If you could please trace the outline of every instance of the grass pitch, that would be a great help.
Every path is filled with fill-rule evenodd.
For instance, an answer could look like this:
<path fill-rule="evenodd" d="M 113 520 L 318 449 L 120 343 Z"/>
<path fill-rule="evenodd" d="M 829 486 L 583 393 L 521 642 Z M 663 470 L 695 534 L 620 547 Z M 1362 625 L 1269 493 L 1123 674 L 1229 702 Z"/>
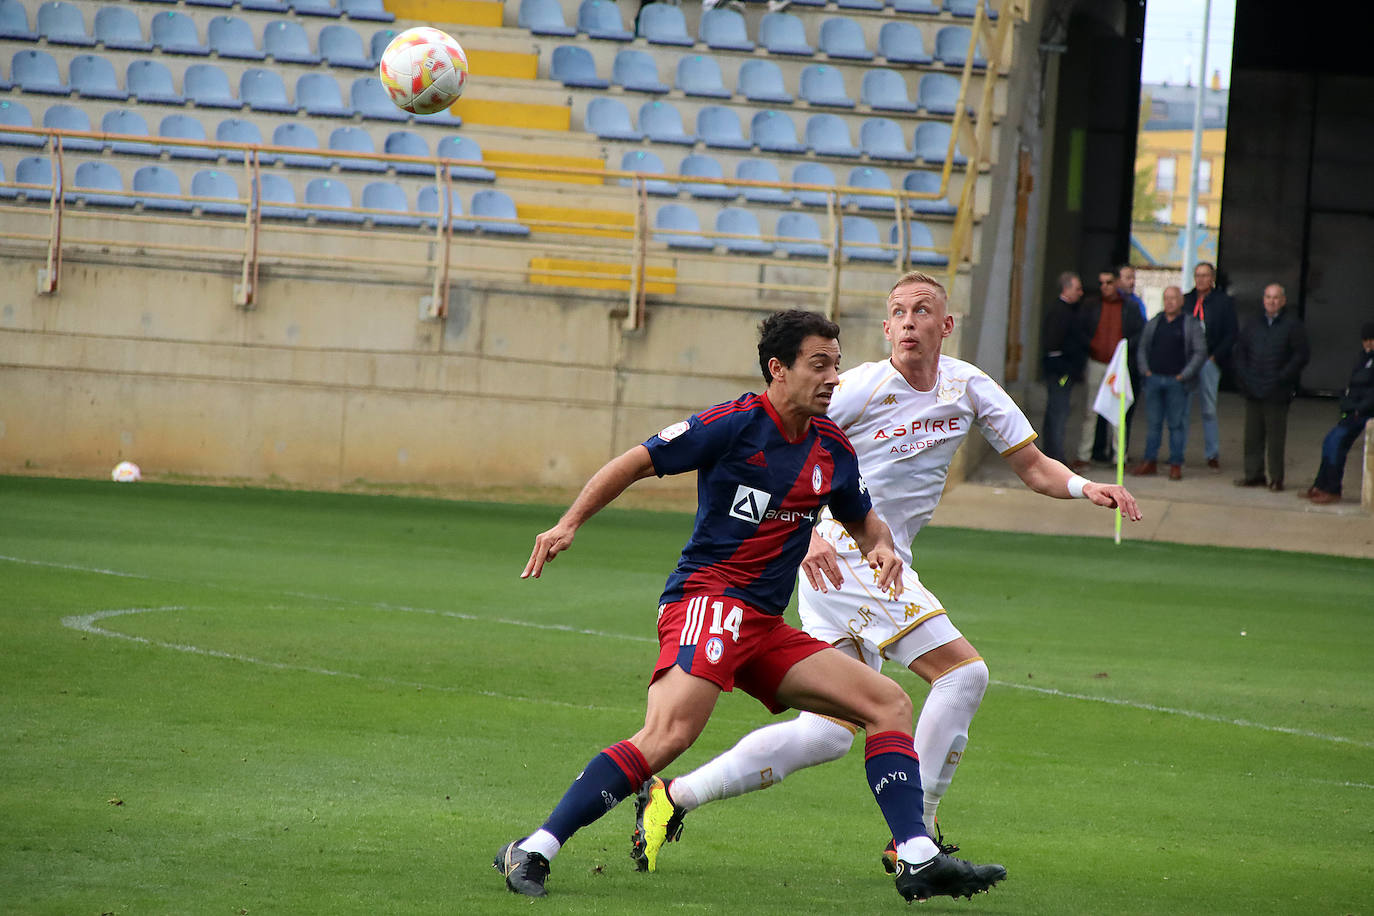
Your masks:
<path fill-rule="evenodd" d="M 517 579 L 534 537 L 561 508 L 162 485 L 0 478 L 0 811 L 0 912 L 45 914 L 474 913 L 834 913 L 905 909 L 877 862 L 887 833 L 862 777 L 861 754 L 792 776 L 780 787 L 695 811 L 653 876 L 634 873 L 628 855 L 629 803 L 578 835 L 554 863 L 546 901 L 510 896 L 489 861 L 500 844 L 535 828 L 589 757 L 640 726 L 657 596 L 691 525 L 685 514 L 605 511 L 538 582 Z M 1374 562 L 1307 555 L 930 529 L 916 541 L 921 575 L 989 662 L 994 678 L 940 819 L 970 859 L 1005 863 L 1011 877 L 988 896 L 922 905 L 935 913 L 1368 913 L 1374 911 L 1374 682 Z M 770 717 L 753 699 L 727 694 L 706 733 L 669 774 L 700 763 Z M 905 672 L 893 672 L 921 701 L 925 685 Z"/>

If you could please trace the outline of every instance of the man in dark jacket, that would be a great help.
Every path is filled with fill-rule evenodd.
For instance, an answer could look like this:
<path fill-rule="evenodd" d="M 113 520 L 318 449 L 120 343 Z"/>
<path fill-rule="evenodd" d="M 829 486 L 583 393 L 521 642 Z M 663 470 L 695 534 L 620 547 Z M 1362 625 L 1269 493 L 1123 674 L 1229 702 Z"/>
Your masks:
<path fill-rule="evenodd" d="M 1140 336 L 1140 345 L 1133 357 L 1144 382 L 1143 390 L 1148 428 L 1143 461 L 1130 471 L 1133 475 L 1145 476 L 1157 473 L 1157 459 L 1162 439 L 1162 427 L 1167 424 L 1169 433 L 1169 479 L 1181 480 L 1187 437 L 1190 394 L 1206 357 L 1203 324 L 1182 310 L 1182 291 L 1176 286 L 1169 286 L 1163 292 L 1163 310 L 1146 324 Z"/>
<path fill-rule="evenodd" d="M 1117 286 L 1117 269 L 1109 266 L 1098 273 L 1098 294 L 1085 300 L 1081 308 L 1084 332 L 1088 340 L 1088 358 L 1086 370 L 1087 405 L 1075 462 L 1069 466 L 1075 470 L 1086 465 L 1090 459 L 1105 462 L 1112 460 L 1115 450 L 1115 437 L 1107 434 L 1097 435 L 1098 416 L 1093 407 L 1094 400 L 1118 344 L 1123 338 L 1127 340 L 1128 362 L 1137 345 L 1144 321 L 1137 306 L 1124 300 Z"/>
<path fill-rule="evenodd" d="M 1233 353 L 1239 387 L 1246 400 L 1244 447 L 1245 476 L 1236 481 L 1237 486 L 1263 486 L 1266 482 L 1264 471 L 1267 456 L 1269 489 L 1276 491 L 1283 489 L 1287 413 L 1297 387 L 1299 376 L 1310 355 L 1306 332 L 1299 320 L 1285 312 L 1286 299 L 1283 286 L 1271 283 L 1263 292 L 1263 317 L 1247 324 L 1238 337 Z"/>
<path fill-rule="evenodd" d="M 1071 271 L 1059 276 L 1060 295 L 1045 308 L 1041 333 L 1042 365 L 1047 392 L 1046 412 L 1041 431 L 1043 438 L 1040 446 L 1045 454 L 1067 464 L 1064 448 L 1065 429 L 1070 410 L 1071 391 L 1074 384 L 1081 381 L 1087 356 L 1087 340 L 1079 313 L 1079 303 L 1084 293 L 1080 277 Z"/>
<path fill-rule="evenodd" d="M 1374 322 L 1366 322 L 1361 329 L 1362 349 L 1356 360 L 1347 387 L 1339 405 L 1341 418 L 1323 440 L 1320 466 L 1314 484 L 1303 496 L 1318 504 L 1334 503 L 1340 500 L 1346 459 L 1348 452 L 1364 430 L 1367 421 L 1374 412 Z"/>
<path fill-rule="evenodd" d="M 1208 357 L 1199 376 L 1199 382 L 1197 386 L 1204 437 L 1204 454 L 1208 467 L 1214 471 L 1219 471 L 1219 425 L 1217 417 L 1217 395 L 1222 369 L 1230 366 L 1232 352 L 1238 331 L 1238 324 L 1233 300 L 1225 291 L 1216 287 L 1216 273 L 1214 265 L 1208 262 L 1199 262 L 1194 271 L 1195 287 L 1184 296 L 1184 311 L 1203 322 L 1207 347 Z"/>

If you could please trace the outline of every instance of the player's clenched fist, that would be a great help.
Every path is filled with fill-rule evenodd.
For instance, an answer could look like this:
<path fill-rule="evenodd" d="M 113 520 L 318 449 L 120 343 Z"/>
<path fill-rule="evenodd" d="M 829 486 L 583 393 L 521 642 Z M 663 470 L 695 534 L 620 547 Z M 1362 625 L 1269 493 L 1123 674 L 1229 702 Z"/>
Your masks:
<path fill-rule="evenodd" d="M 538 535 L 530 557 L 522 573 L 520 578 L 540 577 L 543 566 L 560 553 L 570 547 L 574 539 L 575 529 L 567 526 L 559 525 Z"/>

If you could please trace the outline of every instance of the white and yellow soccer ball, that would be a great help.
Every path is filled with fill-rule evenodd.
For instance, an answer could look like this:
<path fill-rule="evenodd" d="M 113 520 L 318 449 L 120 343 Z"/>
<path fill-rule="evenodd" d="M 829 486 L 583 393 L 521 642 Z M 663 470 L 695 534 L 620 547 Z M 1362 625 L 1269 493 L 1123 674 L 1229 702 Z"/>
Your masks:
<path fill-rule="evenodd" d="M 141 478 L 141 470 L 136 464 L 130 461 L 121 461 L 114 468 L 111 474 L 113 481 L 123 483 L 138 482 Z"/>
<path fill-rule="evenodd" d="M 394 103 L 401 109 L 414 114 L 425 115 L 444 111 L 462 95 L 468 74 L 468 65 L 465 53 L 457 41 L 443 31 L 430 27 L 416 27 L 404 31 L 395 36 L 383 52 L 379 65 L 379 78 Z"/>

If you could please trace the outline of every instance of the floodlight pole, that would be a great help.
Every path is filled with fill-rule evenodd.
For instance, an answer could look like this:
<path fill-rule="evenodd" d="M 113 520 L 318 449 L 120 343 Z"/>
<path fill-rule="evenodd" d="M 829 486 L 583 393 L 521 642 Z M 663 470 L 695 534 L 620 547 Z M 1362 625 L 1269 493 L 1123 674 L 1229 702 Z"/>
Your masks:
<path fill-rule="evenodd" d="M 1189 190 L 1185 222 L 1183 250 L 1182 288 L 1189 289 L 1196 262 L 1196 217 L 1200 169 L 1203 111 L 1206 86 L 1206 76 L 1211 4 L 1211 0 L 1205 0 L 1200 59 L 1193 116 Z"/>

